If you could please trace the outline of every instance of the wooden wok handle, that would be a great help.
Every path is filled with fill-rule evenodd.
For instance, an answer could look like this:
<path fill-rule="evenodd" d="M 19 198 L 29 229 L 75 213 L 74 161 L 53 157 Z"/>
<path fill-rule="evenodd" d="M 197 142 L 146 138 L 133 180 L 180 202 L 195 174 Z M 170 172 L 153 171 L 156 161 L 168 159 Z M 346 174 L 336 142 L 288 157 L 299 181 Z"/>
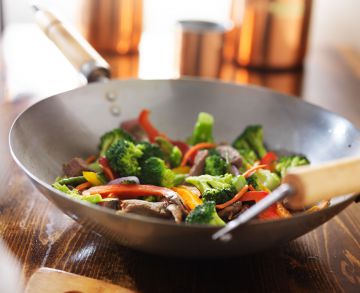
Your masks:
<path fill-rule="evenodd" d="M 306 206 L 314 204 L 322 200 L 328 200 L 336 196 L 360 192 L 360 157 L 350 157 L 315 166 L 307 166 L 291 169 L 284 178 L 283 183 L 289 183 L 295 190 L 294 197 L 288 199 L 300 202 Z"/>
<path fill-rule="evenodd" d="M 36 21 L 47 36 L 59 49 L 77 70 L 83 74 L 89 83 L 90 82 L 95 81 L 110 77 L 110 67 L 109 65 L 82 36 L 73 29 L 63 23 L 50 11 L 34 6 L 36 12 L 35 15 Z"/>

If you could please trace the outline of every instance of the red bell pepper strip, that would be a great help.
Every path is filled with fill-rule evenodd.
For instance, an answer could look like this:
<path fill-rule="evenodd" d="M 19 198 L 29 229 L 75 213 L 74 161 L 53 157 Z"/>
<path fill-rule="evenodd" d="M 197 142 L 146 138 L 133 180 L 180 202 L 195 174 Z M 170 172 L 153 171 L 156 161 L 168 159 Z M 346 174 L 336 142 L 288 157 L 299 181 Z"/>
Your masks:
<path fill-rule="evenodd" d="M 250 201 L 255 201 L 256 203 L 258 202 L 268 195 L 268 192 L 262 191 L 248 191 L 242 196 L 240 200 L 243 202 Z M 270 219 L 279 218 L 279 216 L 277 213 L 276 205 L 274 204 L 257 216 L 261 219 Z"/>
<path fill-rule="evenodd" d="M 139 123 L 146 133 L 151 143 L 154 143 L 156 137 L 160 136 L 165 138 L 168 139 L 167 136 L 159 132 L 152 124 L 149 119 L 149 117 L 150 111 L 147 109 L 143 109 L 145 110 L 142 110 L 139 116 L 138 121 Z"/>
<path fill-rule="evenodd" d="M 92 186 L 93 185 L 89 182 L 85 182 L 83 183 L 78 185 L 74 188 L 80 192 Z"/>
<path fill-rule="evenodd" d="M 261 164 L 272 165 L 274 162 L 278 160 L 278 159 L 277 155 L 273 152 L 268 152 L 261 158 L 260 163 Z"/>
<path fill-rule="evenodd" d="M 109 165 L 108 160 L 104 157 L 100 157 L 99 159 L 99 163 L 101 166 L 105 175 L 109 181 L 114 180 L 115 178 L 114 172 L 112 170 Z"/>
<path fill-rule="evenodd" d="M 151 195 L 153 196 L 168 197 L 177 196 L 176 192 L 168 188 L 151 185 L 127 184 L 115 184 L 111 185 L 105 185 L 95 186 L 83 192 L 83 195 L 99 194 L 104 197 L 106 197 L 112 193 L 112 197 L 123 198 L 121 199 L 128 198 L 136 198 L 140 196 L 147 196 Z"/>

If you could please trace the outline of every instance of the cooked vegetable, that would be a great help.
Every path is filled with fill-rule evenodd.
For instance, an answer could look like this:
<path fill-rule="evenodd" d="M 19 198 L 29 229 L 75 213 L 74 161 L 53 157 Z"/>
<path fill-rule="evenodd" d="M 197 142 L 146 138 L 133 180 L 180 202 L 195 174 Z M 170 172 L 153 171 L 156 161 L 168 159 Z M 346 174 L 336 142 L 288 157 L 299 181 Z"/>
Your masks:
<path fill-rule="evenodd" d="M 157 157 L 163 159 L 164 157 L 164 155 L 158 145 L 152 144 L 148 142 L 141 142 L 138 144 L 137 145 L 142 152 L 141 161 L 145 162 L 144 161 L 151 157 Z"/>
<path fill-rule="evenodd" d="M 71 190 L 65 185 L 58 183 L 60 182 L 55 182 L 52 186 L 56 189 L 67 194 L 70 197 L 77 200 L 83 200 L 94 204 L 102 201 L 102 196 L 96 193 L 89 195 L 80 195 L 78 191 L 78 190 L 75 189 Z"/>
<path fill-rule="evenodd" d="M 221 209 L 225 208 L 231 205 L 240 200 L 242 196 L 246 193 L 248 189 L 248 185 L 245 185 L 233 198 L 226 202 L 222 204 L 216 205 L 216 208 Z"/>
<path fill-rule="evenodd" d="M 139 159 L 142 157 L 143 153 L 140 146 L 136 146 L 135 144 L 130 141 L 123 139 L 125 140 L 120 140 L 109 148 L 106 153 L 106 156 L 109 162 L 110 167 L 115 171 L 121 176 L 137 176 L 141 174 L 141 169 L 139 163 Z"/>
<path fill-rule="evenodd" d="M 263 131 L 262 126 L 258 125 L 252 125 L 247 127 L 244 131 L 233 143 L 233 147 L 239 150 L 252 150 L 256 153 L 257 157 L 257 159 L 261 159 L 267 152 L 267 151 L 263 143 Z"/>
<path fill-rule="evenodd" d="M 174 187 L 171 189 L 178 193 L 185 206 L 190 210 L 192 210 L 197 206 L 202 204 L 203 203 L 202 201 L 197 194 L 195 194 L 192 190 L 185 186 L 181 186 L 177 187 Z"/>
<path fill-rule="evenodd" d="M 278 174 L 283 178 L 285 175 L 288 169 L 294 167 L 302 166 L 310 164 L 310 162 L 305 156 L 299 155 L 294 155 L 290 156 L 286 156 L 280 157 L 279 162 L 276 164 L 275 169 Z"/>
<path fill-rule="evenodd" d="M 209 114 L 204 112 L 200 112 L 191 137 L 188 142 L 192 145 L 195 145 L 201 143 L 207 142 L 208 143 L 212 143 L 214 142 L 213 133 L 213 128 L 214 120 L 213 116 Z"/>
<path fill-rule="evenodd" d="M 77 176 L 75 177 L 64 177 L 57 180 L 55 181 L 58 182 L 59 184 L 66 185 L 71 185 L 75 186 L 80 184 L 86 182 L 86 180 L 84 176 Z"/>
<path fill-rule="evenodd" d="M 166 136 L 158 131 L 152 124 L 149 119 L 150 111 L 146 109 L 142 111 L 139 116 L 138 121 L 141 126 L 145 131 L 146 132 L 150 142 L 152 143 L 155 142 L 156 137 L 163 136 L 161 137 L 166 137 Z"/>
<path fill-rule="evenodd" d="M 218 176 L 223 175 L 228 172 L 229 167 L 227 163 L 218 153 L 214 153 L 206 158 L 205 161 L 204 174 L 208 174 L 214 176 Z"/>
<path fill-rule="evenodd" d="M 86 160 L 76 156 L 63 166 L 64 176 L 57 178 L 53 186 L 74 199 L 83 200 L 117 210 L 119 214 L 129 212 L 172 220 L 177 223 L 182 222 L 187 214 L 186 223 L 221 225 L 237 217 L 244 211 L 264 198 L 281 183 L 281 179 L 289 168 L 309 164 L 307 158 L 299 155 L 287 156 L 279 158 L 276 153 L 266 150 L 263 140 L 263 130 L 261 125 L 248 126 L 231 145 L 221 142 L 215 142 L 213 135 L 214 119 L 211 114 L 200 112 L 188 144 L 179 140 L 172 140 L 155 128 L 149 119 L 150 111 L 145 109 L 140 114 L 138 118 L 121 123 L 121 127 L 108 132 L 101 137 L 98 154 L 89 156 Z M 305 206 L 297 206 L 285 199 L 274 204 L 259 215 L 259 219 L 269 219 L 289 217 L 292 212 L 305 211 Z"/>
<path fill-rule="evenodd" d="M 162 137 L 158 137 L 154 140 L 159 146 L 160 149 L 164 155 L 164 157 L 165 161 L 169 163 L 171 167 L 171 168 L 175 168 L 179 166 L 181 162 L 182 158 L 182 153 L 180 149 L 176 146 L 174 146 L 171 142 L 166 139 Z"/>
<path fill-rule="evenodd" d="M 215 202 L 211 201 L 210 201 L 197 206 L 190 212 L 186 218 L 186 223 L 193 224 L 204 224 L 218 226 L 223 226 L 226 224 L 225 223 L 218 215 L 215 208 Z"/>
<path fill-rule="evenodd" d="M 281 182 L 280 178 L 277 174 L 265 169 L 259 169 L 249 177 L 247 179 L 248 184 L 253 186 L 256 190 L 263 190 L 268 189 L 272 191 L 273 190 L 279 186 Z"/>
<path fill-rule="evenodd" d="M 190 148 L 186 153 L 183 158 L 181 164 L 181 166 L 186 166 L 186 165 L 191 157 L 195 155 L 198 151 L 202 149 L 206 149 L 215 148 L 216 146 L 216 144 L 210 143 L 199 143 Z"/>
<path fill-rule="evenodd" d="M 197 187 L 200 191 L 202 196 L 203 201 L 213 201 L 217 204 L 220 204 L 226 202 L 232 198 L 236 194 L 236 189 L 233 183 L 233 176 L 230 174 L 226 174 L 222 176 L 213 176 L 209 175 L 193 176 L 186 178 L 185 182 L 192 184 Z"/>
<path fill-rule="evenodd" d="M 160 185 L 158 186 L 170 187 L 174 186 L 175 173 L 166 167 L 165 163 L 162 159 L 155 157 L 151 157 L 145 161 L 142 166 L 141 173 L 141 182 L 147 184 Z"/>
<path fill-rule="evenodd" d="M 134 142 L 133 138 L 127 133 L 123 130 L 119 128 L 116 128 L 104 134 L 100 139 L 100 143 L 99 148 L 100 152 L 100 156 L 105 156 L 107 151 L 112 145 L 116 144 L 119 140 L 123 140 L 124 139 L 129 141 Z"/>

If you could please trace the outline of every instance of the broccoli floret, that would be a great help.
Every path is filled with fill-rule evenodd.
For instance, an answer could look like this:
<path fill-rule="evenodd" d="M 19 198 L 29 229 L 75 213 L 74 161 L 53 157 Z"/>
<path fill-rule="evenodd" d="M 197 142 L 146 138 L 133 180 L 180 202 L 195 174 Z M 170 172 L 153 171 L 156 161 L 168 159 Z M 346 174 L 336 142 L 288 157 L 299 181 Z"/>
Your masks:
<path fill-rule="evenodd" d="M 275 167 L 276 172 L 283 178 L 285 175 L 288 169 L 294 167 L 302 166 L 310 164 L 310 162 L 305 156 L 299 155 L 294 155 L 290 156 L 285 156 L 281 157 Z"/>
<path fill-rule="evenodd" d="M 143 153 L 140 147 L 136 145 L 130 141 L 126 140 L 120 140 L 111 146 L 106 152 L 106 156 L 112 169 L 116 172 L 121 176 L 139 176 L 141 169 L 139 163 L 139 159 L 142 157 Z"/>
<path fill-rule="evenodd" d="M 191 137 L 189 140 L 189 144 L 194 145 L 199 143 L 206 142 L 212 143 L 214 141 L 213 136 L 213 129 L 214 119 L 212 115 L 208 113 L 203 112 L 199 112 L 198 119 L 194 127 L 194 129 Z"/>
<path fill-rule="evenodd" d="M 78 190 L 69 188 L 65 185 L 58 183 L 60 182 L 56 182 L 51 185 L 54 187 L 54 188 L 66 194 L 70 197 L 77 200 L 81 200 L 89 202 L 95 204 L 99 202 L 102 202 L 103 200 L 100 194 L 84 195 L 80 195 L 78 191 Z"/>
<path fill-rule="evenodd" d="M 257 160 L 257 156 L 255 152 L 253 150 L 249 149 L 239 149 L 239 153 L 241 156 L 243 161 L 243 165 L 245 165 L 252 166 L 255 162 Z"/>
<path fill-rule="evenodd" d="M 235 188 L 238 193 L 247 183 L 247 182 L 244 176 L 240 175 L 233 177 L 232 182 L 232 184 Z"/>
<path fill-rule="evenodd" d="M 223 159 L 220 155 L 216 154 L 212 154 L 205 159 L 204 174 L 212 175 L 213 176 L 217 176 L 224 175 L 228 170 L 228 165 L 225 159 Z"/>
<path fill-rule="evenodd" d="M 252 185 L 256 190 L 261 190 L 268 189 L 272 191 L 273 190 L 279 186 L 281 182 L 280 178 L 277 174 L 272 172 L 268 170 L 261 169 L 257 171 L 247 179 L 247 183 Z"/>
<path fill-rule="evenodd" d="M 179 166 L 181 162 L 182 158 L 182 153 L 180 149 L 176 146 L 175 146 L 165 138 L 158 136 L 155 140 L 155 141 L 159 146 L 164 155 L 164 160 L 170 164 L 171 168 L 175 168 Z"/>
<path fill-rule="evenodd" d="M 188 177 L 184 180 L 188 183 L 192 184 L 197 187 L 200 191 L 202 195 L 202 199 L 205 201 L 213 201 L 217 204 L 223 203 L 229 200 L 234 196 L 236 192 L 236 188 L 233 184 L 233 176 L 230 174 L 226 174 L 222 176 L 213 176 L 209 175 L 193 176 Z"/>
<path fill-rule="evenodd" d="M 263 130 L 261 125 L 251 125 L 246 128 L 243 132 L 233 143 L 233 147 L 240 151 L 241 150 L 252 150 L 256 153 L 257 157 L 257 159 L 261 159 L 267 152 L 267 151 L 263 143 Z"/>
<path fill-rule="evenodd" d="M 175 173 L 166 167 L 164 160 L 156 157 L 151 157 L 144 162 L 142 166 L 141 178 L 141 182 L 145 184 L 149 184 L 163 186 L 168 188 L 174 186 Z"/>
<path fill-rule="evenodd" d="M 123 130 L 119 128 L 117 128 L 113 130 L 108 132 L 101 136 L 100 141 L 99 150 L 100 148 L 100 156 L 105 156 L 107 151 L 109 148 L 120 140 L 125 139 L 129 141 L 134 142 L 133 138 L 127 133 Z"/>
<path fill-rule="evenodd" d="M 218 226 L 223 226 L 226 224 L 225 223 L 218 215 L 215 208 L 215 202 L 211 201 L 210 201 L 197 206 L 190 212 L 186 218 L 186 223 L 193 224 L 204 224 Z"/>
<path fill-rule="evenodd" d="M 156 144 L 152 144 L 148 142 L 140 142 L 137 146 L 140 148 L 143 153 L 141 160 L 143 162 L 149 158 L 152 157 L 157 157 L 163 159 L 164 157 L 164 155 L 160 148 Z"/>

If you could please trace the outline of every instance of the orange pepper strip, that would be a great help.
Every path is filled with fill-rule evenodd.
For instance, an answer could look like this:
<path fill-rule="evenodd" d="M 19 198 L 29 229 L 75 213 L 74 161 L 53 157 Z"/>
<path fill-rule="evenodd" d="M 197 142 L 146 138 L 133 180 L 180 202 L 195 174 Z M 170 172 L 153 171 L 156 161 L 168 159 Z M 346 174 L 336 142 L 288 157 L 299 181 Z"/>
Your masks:
<path fill-rule="evenodd" d="M 80 192 L 92 186 L 90 182 L 85 182 L 83 183 L 78 185 L 74 188 L 76 189 Z"/>
<path fill-rule="evenodd" d="M 99 162 L 106 177 L 109 181 L 114 180 L 115 178 L 115 176 L 111 168 L 110 167 L 108 162 L 106 158 L 104 157 L 100 157 L 99 160 Z"/>
<path fill-rule="evenodd" d="M 251 185 L 249 185 L 249 190 L 252 191 L 256 191 L 256 189 Z"/>
<path fill-rule="evenodd" d="M 248 185 L 245 185 L 232 199 L 222 204 L 215 205 L 217 209 L 223 209 L 227 207 L 240 200 L 242 196 L 246 193 L 249 187 Z"/>
<path fill-rule="evenodd" d="M 268 166 L 264 164 L 262 165 L 257 165 L 252 167 L 242 174 L 245 178 L 247 178 L 255 172 L 256 170 L 265 168 L 266 167 Z"/>
<path fill-rule="evenodd" d="M 148 109 L 143 109 L 145 110 L 142 110 L 139 116 L 138 121 L 139 123 L 146 133 L 151 143 L 154 143 L 156 137 L 160 136 L 168 140 L 170 139 L 165 135 L 166 134 L 161 133 L 154 127 L 149 118 L 150 112 Z"/>
<path fill-rule="evenodd" d="M 93 163 L 96 159 L 96 156 L 95 155 L 91 155 L 85 160 L 87 164 Z"/>
<path fill-rule="evenodd" d="M 193 210 L 196 206 L 200 205 L 203 203 L 201 199 L 195 194 L 193 193 L 188 189 L 183 186 L 178 186 L 180 187 L 173 187 L 172 190 L 176 192 L 179 196 L 185 205 L 189 210 Z"/>
<path fill-rule="evenodd" d="M 184 156 L 180 166 L 185 167 L 187 163 L 190 158 L 191 158 L 194 153 L 201 149 L 210 148 L 215 148 L 217 145 L 213 143 L 200 143 L 193 146 L 188 150 Z"/>
<path fill-rule="evenodd" d="M 290 212 L 284 207 L 282 203 L 278 202 L 276 204 L 276 213 L 282 218 L 287 218 L 292 216 Z"/>

